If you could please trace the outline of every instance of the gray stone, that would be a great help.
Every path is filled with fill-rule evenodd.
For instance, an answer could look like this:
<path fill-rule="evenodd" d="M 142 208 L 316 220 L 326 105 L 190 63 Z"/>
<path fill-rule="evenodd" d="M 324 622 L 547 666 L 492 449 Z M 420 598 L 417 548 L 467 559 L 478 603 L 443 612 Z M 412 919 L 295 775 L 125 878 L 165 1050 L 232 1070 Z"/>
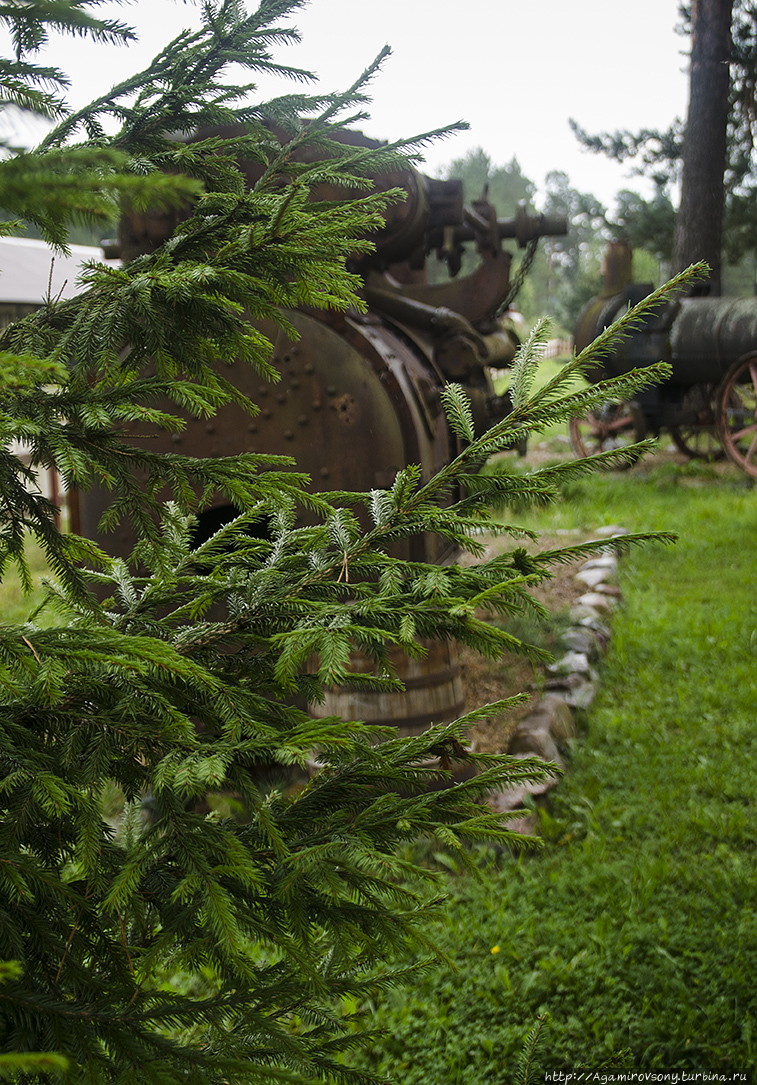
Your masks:
<path fill-rule="evenodd" d="M 611 572 L 616 572 L 618 568 L 618 561 L 614 554 L 603 554 L 598 557 L 590 559 L 581 566 L 581 571 L 587 570 L 602 569 Z"/>
<path fill-rule="evenodd" d="M 564 743 L 570 738 L 574 737 L 576 733 L 574 717 L 564 698 L 555 694 L 546 694 L 540 703 L 539 712 L 548 714 L 550 719 L 549 728 L 550 733 L 557 743 Z"/>
<path fill-rule="evenodd" d="M 627 529 L 616 525 L 609 525 L 595 530 L 594 533 L 598 538 L 610 538 L 623 535 L 628 534 Z"/>
<path fill-rule="evenodd" d="M 606 580 L 608 573 L 605 568 L 582 568 L 573 578 L 590 588 L 595 588 Z"/>
<path fill-rule="evenodd" d="M 596 684 L 592 681 L 582 680 L 564 694 L 564 699 L 569 706 L 579 709 L 585 709 L 589 707 L 595 698 L 596 692 Z"/>
<path fill-rule="evenodd" d="M 523 835 L 537 835 L 539 820 L 538 814 L 523 808 L 523 802 L 530 793 L 525 787 L 503 791 L 492 791 L 487 796 L 487 803 L 493 811 L 499 813 L 512 812 L 513 816 L 509 819 L 506 827 Z"/>
<path fill-rule="evenodd" d="M 489 792 L 487 796 L 487 801 L 492 808 L 499 812 L 521 809 L 527 797 L 536 794 L 542 794 L 548 790 L 548 784 L 543 785 L 531 785 L 541 787 L 539 791 L 532 790 L 532 787 L 523 785 Z"/>
<path fill-rule="evenodd" d="M 601 621 L 597 617 L 597 620 L 587 619 L 582 620 L 582 627 L 594 638 L 596 646 L 596 655 L 599 656 L 606 652 L 610 638 L 610 633 Z M 585 622 L 592 624 L 583 624 Z"/>
<path fill-rule="evenodd" d="M 587 606 L 598 611 L 608 611 L 613 609 L 615 603 L 612 597 L 598 592 L 588 592 L 578 598 L 575 603 L 579 606 Z"/>
<path fill-rule="evenodd" d="M 552 678 L 547 678 L 544 682 L 544 688 L 548 690 L 566 690 L 576 688 L 582 684 L 586 679 L 583 675 L 574 673 Z"/>
<path fill-rule="evenodd" d="M 588 655 L 596 651 L 597 647 L 597 640 L 590 633 L 582 629 L 573 628 L 568 630 L 561 636 L 561 640 L 568 649 L 575 652 L 584 653 Z"/>
<path fill-rule="evenodd" d="M 547 670 L 552 674 L 561 675 L 575 673 L 582 674 L 586 674 L 590 673 L 590 665 L 587 653 L 571 651 L 567 653 L 558 661 L 548 666 Z"/>
<path fill-rule="evenodd" d="M 610 630 L 595 611 L 592 614 L 580 619 L 581 626 L 592 630 L 600 635 L 605 639 L 609 639 L 610 635 Z M 586 608 L 590 610 L 591 608 Z"/>
<path fill-rule="evenodd" d="M 617 598 L 620 598 L 621 594 L 620 588 L 615 585 L 604 583 L 599 583 L 595 588 L 596 592 Z"/>
<path fill-rule="evenodd" d="M 597 623 L 601 624 L 601 619 L 598 610 L 583 603 L 576 603 L 569 609 L 569 615 L 572 621 L 582 625 L 586 624 L 593 628 L 593 623 Z"/>
<path fill-rule="evenodd" d="M 543 795 L 559 783 L 560 773 L 556 771 L 548 771 L 546 775 L 538 780 L 531 780 L 515 784 L 502 790 L 498 789 L 490 793 L 500 796 L 500 809 L 514 809 L 522 805 L 526 796 L 536 796 Z M 511 756 L 518 759 L 535 758 L 539 760 L 544 760 L 530 751 L 518 752 L 507 751 Z"/>
<path fill-rule="evenodd" d="M 523 816 L 510 820 L 507 826 L 507 828 L 524 836 L 537 836 L 540 822 L 538 814 L 524 811 Z"/>
<path fill-rule="evenodd" d="M 562 743 L 575 734 L 575 726 L 572 714 L 563 697 L 553 694 L 546 694 L 537 704 L 534 710 L 518 724 L 516 732 L 547 732 L 557 743 Z M 575 675 L 570 677 L 581 681 L 580 676 Z"/>
<path fill-rule="evenodd" d="M 560 768 L 565 768 L 555 742 L 548 730 L 527 730 L 520 725 L 511 737 L 508 747 L 508 753 L 512 755 L 519 754 L 538 757 L 547 762 L 552 762 Z"/>

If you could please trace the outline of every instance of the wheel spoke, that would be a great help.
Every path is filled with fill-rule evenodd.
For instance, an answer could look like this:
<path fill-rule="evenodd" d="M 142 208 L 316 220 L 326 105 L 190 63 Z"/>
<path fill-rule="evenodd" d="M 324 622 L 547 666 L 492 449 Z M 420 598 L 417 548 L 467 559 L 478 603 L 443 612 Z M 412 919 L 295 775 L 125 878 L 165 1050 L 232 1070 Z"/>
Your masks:
<path fill-rule="evenodd" d="M 744 457 L 747 463 L 751 463 L 752 459 L 757 448 L 757 426 L 753 427 L 755 431 L 755 436 L 751 443 L 748 451 Z"/>
<path fill-rule="evenodd" d="M 716 427 L 717 411 L 716 390 L 712 384 L 693 385 L 686 391 L 679 405 L 678 411 L 680 419 L 679 423 L 668 427 L 672 439 L 677 448 L 690 458 L 701 459 L 711 463 L 723 458 L 725 452 Z"/>
<path fill-rule="evenodd" d="M 749 371 L 752 379 L 752 383 L 753 389 L 757 396 L 757 363 L 752 362 L 749 366 Z"/>
<path fill-rule="evenodd" d="M 757 422 L 743 428 L 745 429 L 731 431 L 731 436 L 735 442 L 748 434 L 749 434 L 757 430 Z"/>
<path fill-rule="evenodd" d="M 585 456 L 621 449 L 626 445 L 637 442 L 644 438 L 644 418 L 630 403 L 614 402 L 583 417 L 575 417 L 570 420 L 569 429 L 571 444 L 576 455 Z M 614 465 L 614 469 L 622 469 L 631 465 L 630 463 Z"/>
<path fill-rule="evenodd" d="M 609 434 L 614 434 L 632 427 L 633 421 L 628 415 L 610 422 L 607 426 L 607 430 Z"/>

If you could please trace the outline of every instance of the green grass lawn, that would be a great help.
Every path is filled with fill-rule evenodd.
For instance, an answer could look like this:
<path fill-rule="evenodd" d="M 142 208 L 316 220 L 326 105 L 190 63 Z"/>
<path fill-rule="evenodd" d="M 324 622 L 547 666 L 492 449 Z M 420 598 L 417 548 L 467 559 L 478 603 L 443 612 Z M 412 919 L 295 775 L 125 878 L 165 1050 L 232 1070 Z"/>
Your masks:
<path fill-rule="evenodd" d="M 570 752 L 569 772 L 541 817 L 545 848 L 528 858 L 491 857 L 480 881 L 463 874 L 444 876 L 451 898 L 438 920 L 434 935 L 453 963 L 440 966 L 373 1012 L 371 1022 L 387 1029 L 365 1062 L 407 1085 L 501 1085 L 512 1080 L 525 1035 L 539 1014 L 549 1015 L 539 1054 L 543 1068 L 595 1067 L 612 1058 L 633 1069 L 757 1069 L 757 560 L 757 493 L 736 470 L 667 463 L 573 483 L 558 506 L 530 521 L 545 531 L 617 523 L 631 530 L 665 529 L 681 533 L 676 546 L 651 546 L 628 557 L 622 565 L 623 608 L 617 615 L 598 700 L 581 722 L 582 733 Z"/>
<path fill-rule="evenodd" d="M 6 570 L 0 584 L 0 622 L 11 625 L 25 623 L 30 615 L 43 599 L 44 591 L 42 584 L 43 578 L 49 575 L 44 555 L 39 547 L 30 542 L 27 548 L 27 560 L 34 590 L 28 594 L 24 592 L 15 567 L 11 564 Z"/>

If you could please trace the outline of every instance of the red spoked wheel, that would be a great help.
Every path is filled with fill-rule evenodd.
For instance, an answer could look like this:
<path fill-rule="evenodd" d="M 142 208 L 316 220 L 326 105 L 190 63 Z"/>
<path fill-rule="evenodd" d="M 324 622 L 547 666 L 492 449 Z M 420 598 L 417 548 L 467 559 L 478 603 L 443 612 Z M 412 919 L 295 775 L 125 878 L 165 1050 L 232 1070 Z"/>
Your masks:
<path fill-rule="evenodd" d="M 757 351 L 746 355 L 737 361 L 727 372 L 719 388 L 717 408 L 717 424 L 719 439 L 729 458 L 749 476 L 757 478 Z"/>
<path fill-rule="evenodd" d="M 707 384 L 695 386 L 687 392 L 683 400 L 682 411 L 687 421 L 677 426 L 669 427 L 670 436 L 679 450 L 691 458 L 700 459 L 712 462 L 722 459 L 725 455 L 716 425 L 717 401 L 715 386 Z"/>
<path fill-rule="evenodd" d="M 616 401 L 605 404 L 601 409 L 590 412 L 584 416 L 570 418 L 569 433 L 572 448 L 577 457 L 585 457 L 629 446 L 643 440 L 646 430 L 643 414 L 636 405 L 627 401 Z M 612 469 L 621 470 L 629 468 L 639 456 L 635 455 L 627 462 L 615 465 Z"/>

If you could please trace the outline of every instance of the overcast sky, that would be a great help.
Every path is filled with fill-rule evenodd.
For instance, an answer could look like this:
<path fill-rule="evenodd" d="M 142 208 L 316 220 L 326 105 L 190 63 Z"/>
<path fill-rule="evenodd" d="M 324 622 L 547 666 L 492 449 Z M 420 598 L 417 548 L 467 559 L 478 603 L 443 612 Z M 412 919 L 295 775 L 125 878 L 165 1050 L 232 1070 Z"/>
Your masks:
<path fill-rule="evenodd" d="M 347 88 L 386 43 L 394 50 L 373 86 L 372 118 L 363 129 L 377 138 L 396 139 L 465 118 L 472 128 L 428 150 L 426 171 L 438 174 L 452 159 L 479 145 L 484 148 L 497 166 L 516 156 L 524 172 L 539 186 L 552 168 L 566 171 L 577 188 L 594 193 L 609 204 L 618 188 L 641 185 L 625 168 L 582 150 L 568 126 L 571 116 L 590 132 L 622 128 L 665 127 L 677 116 L 685 116 L 687 100 L 686 39 L 675 33 L 679 0 L 536 0 L 313 0 L 292 20 L 302 34 L 302 44 L 283 49 L 278 60 L 316 72 L 325 91 Z M 198 18 L 195 5 L 178 0 L 136 0 L 112 12 L 138 29 L 140 42 L 127 48 L 100 48 L 68 39 L 56 42 L 49 56 L 72 76 L 71 102 L 78 106 L 146 62 L 157 49 Z"/>

